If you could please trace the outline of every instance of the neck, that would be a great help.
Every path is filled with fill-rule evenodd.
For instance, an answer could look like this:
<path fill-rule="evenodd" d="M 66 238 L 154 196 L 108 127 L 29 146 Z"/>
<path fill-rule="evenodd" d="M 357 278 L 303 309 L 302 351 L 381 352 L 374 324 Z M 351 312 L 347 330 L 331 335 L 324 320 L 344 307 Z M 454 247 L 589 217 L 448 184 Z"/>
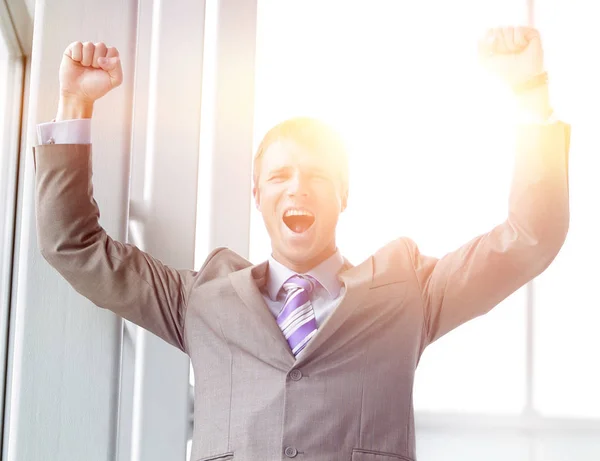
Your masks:
<path fill-rule="evenodd" d="M 272 256 L 278 262 L 295 272 L 301 274 L 306 273 L 323 262 L 336 253 L 338 247 L 334 246 L 325 250 L 313 258 L 312 259 L 299 261 L 286 258 L 282 255 L 278 254 L 274 252 Z"/>

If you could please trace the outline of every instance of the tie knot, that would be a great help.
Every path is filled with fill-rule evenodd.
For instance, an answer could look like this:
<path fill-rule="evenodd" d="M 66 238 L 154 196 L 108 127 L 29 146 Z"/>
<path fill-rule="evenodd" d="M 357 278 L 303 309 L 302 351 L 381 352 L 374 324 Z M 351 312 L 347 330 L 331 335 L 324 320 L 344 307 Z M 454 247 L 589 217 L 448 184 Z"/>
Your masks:
<path fill-rule="evenodd" d="M 317 282 L 315 279 L 309 276 L 296 274 L 288 279 L 283 285 L 284 291 L 288 292 L 299 287 L 303 289 L 310 294 L 314 289 L 315 285 Z"/>

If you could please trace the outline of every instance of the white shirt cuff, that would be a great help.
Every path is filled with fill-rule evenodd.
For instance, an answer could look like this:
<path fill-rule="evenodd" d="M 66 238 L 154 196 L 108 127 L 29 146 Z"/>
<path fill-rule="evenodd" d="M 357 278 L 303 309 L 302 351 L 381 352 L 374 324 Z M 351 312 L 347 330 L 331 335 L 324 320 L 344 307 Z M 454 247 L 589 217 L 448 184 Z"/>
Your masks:
<path fill-rule="evenodd" d="M 91 119 L 74 119 L 55 122 L 42 123 L 37 126 L 38 140 L 39 144 L 91 144 Z"/>

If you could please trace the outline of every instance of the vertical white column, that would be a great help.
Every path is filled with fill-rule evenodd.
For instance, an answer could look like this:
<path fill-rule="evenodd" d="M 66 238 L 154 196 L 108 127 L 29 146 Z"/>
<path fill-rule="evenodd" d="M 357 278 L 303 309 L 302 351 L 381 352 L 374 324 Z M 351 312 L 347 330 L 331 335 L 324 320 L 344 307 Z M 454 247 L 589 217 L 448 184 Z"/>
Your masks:
<path fill-rule="evenodd" d="M 198 266 L 208 251 L 221 246 L 229 247 L 243 256 L 248 257 L 251 201 L 251 180 L 253 137 L 257 11 L 257 0 L 238 1 L 234 0 L 211 2 L 216 16 L 216 27 L 213 39 L 214 59 L 205 63 L 206 79 L 212 83 L 204 90 L 210 92 L 211 101 L 204 111 L 206 121 L 202 135 L 209 139 L 202 145 L 208 148 L 200 153 L 200 179 L 198 223 Z"/>
<path fill-rule="evenodd" d="M 130 224 L 129 240 L 165 263 L 178 268 L 193 268 L 194 262 L 202 81 L 205 1 L 183 2 L 168 2 L 164 0 L 139 0 L 133 124 Z M 155 461 L 185 459 L 189 412 L 189 358 L 152 334 L 128 324 L 124 346 L 123 377 L 118 460 L 123 461 Z"/>
<path fill-rule="evenodd" d="M 199 161 L 195 267 L 199 269 L 210 251 L 221 246 L 227 247 L 248 258 L 249 249 L 251 182 L 254 107 L 257 11 L 257 0 L 246 0 L 242 2 L 231 0 L 207 0 L 205 13 L 206 21 L 204 51 L 202 118 L 202 129 L 200 135 L 200 157 Z M 193 404 L 189 418 L 193 421 Z"/>

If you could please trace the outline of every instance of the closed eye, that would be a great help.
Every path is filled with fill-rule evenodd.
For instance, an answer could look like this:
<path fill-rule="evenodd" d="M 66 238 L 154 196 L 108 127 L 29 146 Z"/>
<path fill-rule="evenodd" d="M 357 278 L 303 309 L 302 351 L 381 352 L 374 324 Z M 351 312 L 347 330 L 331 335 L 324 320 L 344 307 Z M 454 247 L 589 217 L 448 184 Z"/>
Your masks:
<path fill-rule="evenodd" d="M 269 176 L 269 181 L 274 182 L 278 182 L 287 180 L 289 177 L 289 173 L 283 172 L 276 172 Z"/>

